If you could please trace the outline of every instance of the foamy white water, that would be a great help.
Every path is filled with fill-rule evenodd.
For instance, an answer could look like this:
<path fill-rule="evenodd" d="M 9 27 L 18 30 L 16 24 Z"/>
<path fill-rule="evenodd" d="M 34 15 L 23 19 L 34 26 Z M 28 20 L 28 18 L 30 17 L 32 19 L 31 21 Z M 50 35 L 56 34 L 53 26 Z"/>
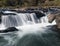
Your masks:
<path fill-rule="evenodd" d="M 8 11 L 4 11 L 4 13 L 15 13 L 17 12 Z"/>
<path fill-rule="evenodd" d="M 30 33 L 31 32 L 31 33 L 37 31 L 38 30 L 38 31 L 43 28 L 42 27 L 45 27 L 50 25 L 55 25 L 56 24 L 54 20 L 52 23 L 49 23 L 47 18 L 48 15 L 46 14 L 46 16 L 44 16 L 39 19 L 37 18 L 35 13 L 16 13 L 17 15 L 9 15 L 8 16 L 6 15 L 6 16 L 2 16 L 2 23 L 0 27 L 0 30 L 3 30 L 6 29 L 7 27 L 16 27 L 17 29 L 21 29 L 23 32 L 28 33 L 29 32 Z M 11 13 L 8 11 L 6 13 Z M 38 21 L 38 20 L 40 20 Z M 13 13 L 13 12 L 12 12 Z M 39 22 L 40 21 L 40 22 Z M 42 32 L 43 32 L 43 31 Z M 18 34 L 19 34 L 19 33 Z"/>
<path fill-rule="evenodd" d="M 19 39 L 21 39 L 24 36 L 28 34 L 31 34 L 32 33 L 32 34 L 42 34 L 42 33 L 48 33 L 45 31 L 47 29 L 46 27 L 50 25 L 55 25 L 56 24 L 55 21 L 51 23 L 48 22 L 47 16 L 44 16 L 39 19 L 37 18 L 35 13 L 20 13 L 16 15 L 9 15 L 7 16 L 7 15 L 6 16 L 2 16 L 2 24 L 0 25 L 0 30 L 6 29 L 7 27 L 16 27 L 19 31 L 16 32 L 0 33 L 0 36 L 2 36 L 4 39 L 8 41 L 8 43 L 3 46 L 16 46 L 17 43 L 18 43 Z M 41 38 L 44 40 L 43 37 L 40 35 Z M 38 20 L 40 20 L 38 21 Z M 39 21 L 41 21 L 39 22 Z M 46 29 L 45 28 L 46 28 Z M 48 31 L 48 30 L 47 31 Z M 20 43 L 19 43 L 20 44 Z M 2 45 L 2 44 L 1 44 Z"/>
<path fill-rule="evenodd" d="M 6 29 L 6 27 L 2 24 L 0 24 L 0 29 L 1 31 Z"/>
<path fill-rule="evenodd" d="M 6 15 L 6 16 L 2 16 L 2 23 L 4 24 L 1 26 L 1 29 L 5 28 L 5 27 L 15 27 L 18 28 L 18 29 L 21 28 L 22 29 L 24 27 L 24 28 L 28 26 L 30 28 L 31 28 L 31 25 L 33 27 L 35 26 L 35 27 L 44 27 L 49 25 L 53 25 L 57 23 L 54 21 L 51 23 L 48 22 L 48 19 L 47 16 L 49 16 L 46 14 L 46 16 L 44 16 L 39 19 L 37 18 L 35 13 L 16 13 L 17 15 L 9 15 L 8 16 Z M 7 13 L 9 13 L 9 11 L 6 11 Z M 40 20 L 38 21 L 38 20 Z M 39 21 L 41 21 L 39 22 Z M 32 25 L 33 25 L 33 26 Z M 3 27 L 4 26 L 4 27 Z"/>

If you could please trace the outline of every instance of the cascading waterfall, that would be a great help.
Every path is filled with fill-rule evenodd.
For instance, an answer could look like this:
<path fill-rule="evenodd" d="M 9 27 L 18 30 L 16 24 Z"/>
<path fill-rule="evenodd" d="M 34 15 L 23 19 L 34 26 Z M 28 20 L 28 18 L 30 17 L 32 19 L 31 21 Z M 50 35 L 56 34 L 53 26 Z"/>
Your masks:
<path fill-rule="evenodd" d="M 22 25 L 23 26 L 29 24 L 34 24 L 39 23 L 40 20 L 40 23 L 45 23 L 49 24 L 47 17 L 48 16 L 44 16 L 39 19 L 37 18 L 35 13 L 20 13 L 16 15 L 8 15 L 2 16 L 2 22 L 5 26 L 6 27 L 12 27 L 21 26 Z M 39 21 L 38 22 L 38 20 L 39 20 Z"/>
<path fill-rule="evenodd" d="M 25 14 L 21 13 L 20 14 L 14 15 L 7 15 L 9 16 L 5 15 L 7 16 L 2 16 L 2 23 L 7 27 L 11 27 L 23 25 L 30 23 L 34 23 L 32 24 L 36 23 L 36 15 L 34 13 L 28 14 L 30 13 L 23 13 Z"/>
<path fill-rule="evenodd" d="M 52 30 L 48 28 L 52 28 L 48 25 L 52 25 L 56 24 L 55 21 L 53 23 L 49 23 L 47 17 L 47 15 L 42 17 L 39 19 L 37 18 L 35 13 L 17 13 L 17 15 L 8 15 L 2 16 L 2 25 L 5 25 L 2 27 L 15 27 L 20 30 L 16 32 L 0 33 L 0 38 L 1 36 L 0 41 L 0 46 L 59 46 L 60 44 L 59 45 L 60 42 L 58 44 L 58 41 L 60 41 L 60 40 L 59 40 L 60 39 L 56 37 L 57 33 L 52 31 Z M 48 27 L 47 28 L 47 26 L 48 26 Z M 1 41 L 2 40 L 4 41 Z"/>

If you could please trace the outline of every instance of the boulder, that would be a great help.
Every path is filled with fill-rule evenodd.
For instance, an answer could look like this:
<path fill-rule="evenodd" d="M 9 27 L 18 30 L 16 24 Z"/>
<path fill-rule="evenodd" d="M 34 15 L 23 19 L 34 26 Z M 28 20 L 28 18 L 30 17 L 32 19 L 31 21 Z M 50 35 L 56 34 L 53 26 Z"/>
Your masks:
<path fill-rule="evenodd" d="M 0 30 L 0 33 L 5 33 L 10 32 L 17 31 L 19 30 L 14 27 L 10 27 L 4 30 Z"/>
<path fill-rule="evenodd" d="M 55 15 L 54 14 L 50 14 L 46 17 L 48 17 L 48 22 L 51 23 L 52 23 L 55 18 Z"/>
<path fill-rule="evenodd" d="M 60 28 L 60 14 L 59 14 L 55 16 L 56 25 L 59 30 Z"/>
<path fill-rule="evenodd" d="M 57 28 L 60 29 L 60 13 L 56 13 L 58 14 L 52 14 L 48 15 L 48 20 L 51 24 L 53 21 L 54 20 L 55 20 Z"/>

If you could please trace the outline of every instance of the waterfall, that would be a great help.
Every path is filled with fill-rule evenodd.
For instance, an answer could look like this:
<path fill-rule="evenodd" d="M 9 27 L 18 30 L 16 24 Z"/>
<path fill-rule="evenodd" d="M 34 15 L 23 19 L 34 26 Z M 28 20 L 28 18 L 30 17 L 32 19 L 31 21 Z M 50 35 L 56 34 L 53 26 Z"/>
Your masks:
<path fill-rule="evenodd" d="M 50 27 L 47 27 L 48 25 L 54 25 L 55 24 L 55 21 L 51 23 L 48 22 L 47 16 L 49 16 L 46 14 L 47 15 L 40 18 L 39 19 L 36 17 L 37 15 L 35 13 L 16 13 L 16 15 L 4 15 L 2 16 L 2 22 L 0 26 L 0 29 L 4 29 L 8 27 L 15 27 L 20 30 L 15 32 L 8 32 L 8 33 L 0 33 L 0 46 L 53 46 L 53 45 L 55 46 L 58 45 L 59 46 L 58 44 L 58 42 L 60 43 L 58 39 L 60 38 L 57 38 L 57 36 L 56 36 L 56 32 L 53 32 L 52 30 L 50 30 Z M 54 45 L 54 44 L 56 44 L 56 45 Z M 53 43 L 55 43 L 53 44 Z M 48 28 L 49 28 L 49 29 Z M 57 38 L 57 39 L 56 38 Z M 58 40 L 58 41 L 57 40 Z"/>
<path fill-rule="evenodd" d="M 31 24 L 29 23 L 33 24 L 37 22 L 36 21 L 37 19 L 35 14 L 33 13 L 29 14 L 31 13 L 23 13 L 25 14 L 21 13 L 17 15 L 21 18 L 21 19 L 24 24 Z"/>
<path fill-rule="evenodd" d="M 2 16 L 2 22 L 6 27 L 10 27 L 19 26 L 27 24 L 32 24 L 36 23 L 37 17 L 36 19 L 36 15 L 34 13 L 28 14 L 30 13 L 26 13 L 22 14 L 24 13 L 20 13 L 16 15 L 8 15 Z"/>
<path fill-rule="evenodd" d="M 6 27 L 12 27 L 20 25 L 22 25 L 21 18 L 20 20 L 19 16 L 9 15 L 7 16 L 2 16 L 2 22 L 5 26 Z"/>
<path fill-rule="evenodd" d="M 3 23 L 5 27 L 13 27 L 26 25 L 33 24 L 41 23 L 39 24 L 44 23 L 49 24 L 47 17 L 47 15 L 42 17 L 39 19 L 37 18 L 35 13 L 17 13 L 17 15 L 8 15 L 2 16 L 2 23 Z"/>

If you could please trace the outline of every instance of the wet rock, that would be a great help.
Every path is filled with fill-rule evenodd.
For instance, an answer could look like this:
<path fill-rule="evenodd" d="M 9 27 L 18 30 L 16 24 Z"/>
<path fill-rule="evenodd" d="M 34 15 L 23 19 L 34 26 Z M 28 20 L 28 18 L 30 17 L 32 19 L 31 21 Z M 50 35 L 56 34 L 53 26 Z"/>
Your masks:
<path fill-rule="evenodd" d="M 56 25 L 52 25 L 54 26 L 50 26 L 52 27 L 49 29 L 60 34 L 60 28 L 56 28 L 58 27 Z"/>
<path fill-rule="evenodd" d="M 51 24 L 52 23 L 54 19 L 56 22 L 56 26 L 59 30 L 60 28 L 60 13 L 56 13 L 58 14 L 52 14 L 48 15 L 48 20 Z"/>
<path fill-rule="evenodd" d="M 4 30 L 0 30 L 0 33 L 4 33 L 9 32 L 17 31 L 19 30 L 14 27 L 10 27 Z"/>
<path fill-rule="evenodd" d="M 55 18 L 55 15 L 54 14 L 50 14 L 46 17 L 48 17 L 48 22 L 51 23 L 52 23 Z"/>
<path fill-rule="evenodd" d="M 42 11 L 32 11 L 37 15 L 35 16 L 39 19 L 44 16 L 46 15 L 43 13 L 40 12 Z"/>
<path fill-rule="evenodd" d="M 60 14 L 59 14 L 55 16 L 57 28 L 59 28 L 60 30 Z"/>

